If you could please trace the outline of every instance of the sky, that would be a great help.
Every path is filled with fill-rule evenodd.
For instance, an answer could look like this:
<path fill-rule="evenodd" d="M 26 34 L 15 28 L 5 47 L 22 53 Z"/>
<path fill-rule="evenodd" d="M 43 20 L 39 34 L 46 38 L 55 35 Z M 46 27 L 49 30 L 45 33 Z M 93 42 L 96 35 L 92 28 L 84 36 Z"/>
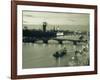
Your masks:
<path fill-rule="evenodd" d="M 42 25 L 43 22 L 47 22 L 49 26 L 50 25 L 71 25 L 75 26 L 79 25 L 80 26 L 85 26 L 83 27 L 87 29 L 87 26 L 89 26 L 89 14 L 85 14 L 84 12 L 84 14 L 80 13 L 68 13 L 54 12 L 42 12 L 28 11 L 23 11 L 22 15 L 23 13 L 23 25 L 32 25 L 30 26 L 35 25 Z"/>

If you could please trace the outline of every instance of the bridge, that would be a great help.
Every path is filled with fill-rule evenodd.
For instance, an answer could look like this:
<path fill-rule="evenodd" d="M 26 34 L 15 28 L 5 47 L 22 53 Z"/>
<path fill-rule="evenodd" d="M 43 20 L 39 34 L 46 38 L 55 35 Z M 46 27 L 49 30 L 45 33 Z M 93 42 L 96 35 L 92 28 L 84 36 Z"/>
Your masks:
<path fill-rule="evenodd" d="M 23 42 L 30 42 L 34 43 L 38 41 L 42 40 L 44 44 L 45 42 L 47 45 L 49 40 L 53 40 L 58 41 L 59 44 L 63 44 L 63 41 L 68 41 L 73 42 L 74 45 L 77 45 L 77 43 L 84 42 L 88 41 L 86 40 L 82 40 L 78 39 L 74 40 L 76 39 L 70 39 L 58 38 L 54 37 L 56 38 L 48 38 L 42 37 L 44 38 L 30 38 L 26 39 L 28 38 L 24 39 L 23 38 Z"/>

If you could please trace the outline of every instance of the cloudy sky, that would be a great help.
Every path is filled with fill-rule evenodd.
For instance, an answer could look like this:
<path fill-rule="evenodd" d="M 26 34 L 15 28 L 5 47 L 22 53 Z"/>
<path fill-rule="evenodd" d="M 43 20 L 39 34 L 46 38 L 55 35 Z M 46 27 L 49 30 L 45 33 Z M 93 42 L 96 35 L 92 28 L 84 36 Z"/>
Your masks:
<path fill-rule="evenodd" d="M 75 13 L 65 13 L 51 12 L 41 12 L 27 11 L 23 11 L 23 25 L 43 25 L 41 24 L 45 21 L 50 25 L 71 25 L 78 26 L 76 25 L 87 26 L 85 27 L 89 26 L 89 14 Z"/>

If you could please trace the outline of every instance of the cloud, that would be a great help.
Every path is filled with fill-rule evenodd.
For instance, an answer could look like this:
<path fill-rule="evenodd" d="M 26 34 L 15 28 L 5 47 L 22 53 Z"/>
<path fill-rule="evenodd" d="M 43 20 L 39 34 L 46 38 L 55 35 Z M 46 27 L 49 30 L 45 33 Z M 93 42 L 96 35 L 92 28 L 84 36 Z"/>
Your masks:
<path fill-rule="evenodd" d="M 23 24 L 29 25 L 33 25 L 31 24 L 35 25 L 42 24 L 42 22 L 46 21 L 48 24 L 57 25 L 57 24 L 60 25 L 89 25 L 89 14 L 84 14 L 80 13 L 82 14 L 76 13 L 61 13 L 57 12 L 59 13 L 55 12 L 41 12 L 27 11 L 23 11 Z"/>

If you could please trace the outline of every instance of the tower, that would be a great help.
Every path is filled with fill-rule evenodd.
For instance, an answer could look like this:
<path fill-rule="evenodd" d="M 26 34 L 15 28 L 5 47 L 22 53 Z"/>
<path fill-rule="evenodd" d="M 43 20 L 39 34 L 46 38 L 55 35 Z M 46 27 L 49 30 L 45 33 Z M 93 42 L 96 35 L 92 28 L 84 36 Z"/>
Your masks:
<path fill-rule="evenodd" d="M 43 22 L 43 32 L 47 32 L 46 31 L 47 22 Z"/>

